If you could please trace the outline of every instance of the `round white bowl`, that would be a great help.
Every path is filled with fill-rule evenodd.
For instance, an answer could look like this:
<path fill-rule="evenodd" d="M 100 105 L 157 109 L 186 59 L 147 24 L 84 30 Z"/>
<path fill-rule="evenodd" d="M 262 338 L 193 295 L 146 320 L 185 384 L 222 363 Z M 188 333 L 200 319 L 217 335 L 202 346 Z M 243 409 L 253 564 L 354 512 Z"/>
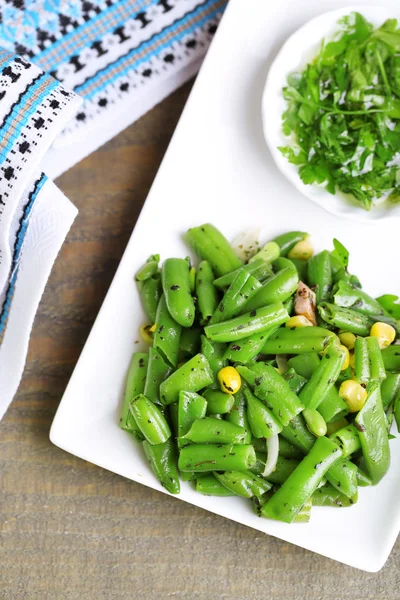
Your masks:
<path fill-rule="evenodd" d="M 282 115 L 287 107 L 281 89 L 287 85 L 287 76 L 293 72 L 301 72 L 307 64 L 318 54 L 322 39 L 328 40 L 338 29 L 337 21 L 342 17 L 353 12 L 359 12 L 376 27 L 381 25 L 387 18 L 400 18 L 400 7 L 397 11 L 381 6 L 348 6 L 341 9 L 325 13 L 309 21 L 292 35 L 285 43 L 271 66 L 267 78 L 262 100 L 262 115 L 264 134 L 265 138 L 276 164 L 280 170 L 302 194 L 329 212 L 338 216 L 363 221 L 369 221 L 379 219 L 400 218 L 400 206 L 386 201 L 372 207 L 370 211 L 366 211 L 354 198 L 339 192 L 332 196 L 324 187 L 316 184 L 310 185 L 304 184 L 300 178 L 297 166 L 289 163 L 277 147 L 290 145 L 290 138 L 283 135 L 282 128 Z"/>

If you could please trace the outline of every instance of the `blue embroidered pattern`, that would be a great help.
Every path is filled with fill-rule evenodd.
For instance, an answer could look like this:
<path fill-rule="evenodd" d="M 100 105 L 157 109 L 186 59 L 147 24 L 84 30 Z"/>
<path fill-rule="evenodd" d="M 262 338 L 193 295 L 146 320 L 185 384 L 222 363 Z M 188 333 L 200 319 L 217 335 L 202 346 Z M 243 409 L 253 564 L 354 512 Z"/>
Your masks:
<path fill-rule="evenodd" d="M 81 95 L 85 101 L 73 124 L 68 128 L 67 134 L 82 128 L 95 119 L 104 116 L 111 107 L 116 109 L 118 102 L 125 100 L 127 93 L 159 81 L 203 56 L 217 26 L 226 4 L 226 0 L 4 0 L 0 9 L 0 45 L 31 59 L 41 68 Z"/>

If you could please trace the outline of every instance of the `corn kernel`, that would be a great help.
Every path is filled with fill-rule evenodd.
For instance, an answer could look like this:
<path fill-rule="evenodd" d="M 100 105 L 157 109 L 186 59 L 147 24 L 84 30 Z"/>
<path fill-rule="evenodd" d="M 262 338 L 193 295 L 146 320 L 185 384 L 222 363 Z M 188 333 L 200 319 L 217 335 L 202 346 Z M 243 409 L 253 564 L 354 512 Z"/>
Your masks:
<path fill-rule="evenodd" d="M 345 345 L 341 344 L 340 343 L 339 348 L 343 351 L 344 355 L 344 360 L 341 369 L 342 371 L 347 369 L 349 367 L 350 361 L 350 354 L 348 349 Z"/>
<path fill-rule="evenodd" d="M 313 323 L 306 317 L 302 315 L 292 316 L 285 324 L 285 327 L 290 328 L 295 328 L 313 326 Z"/>
<path fill-rule="evenodd" d="M 157 327 L 156 323 L 154 323 L 149 329 L 150 332 L 153 333 L 156 331 Z"/>
<path fill-rule="evenodd" d="M 148 323 L 147 325 L 142 325 L 140 328 L 140 335 L 141 337 L 147 344 L 152 345 L 153 341 L 153 336 L 151 332 L 151 327 Z"/>
<path fill-rule="evenodd" d="M 290 250 L 288 254 L 288 258 L 291 259 L 307 260 L 313 256 L 313 248 L 311 243 L 307 238 L 295 244 L 295 246 Z"/>
<path fill-rule="evenodd" d="M 347 380 L 342 383 L 339 389 L 339 396 L 345 401 L 349 408 L 350 413 L 354 413 L 360 411 L 364 405 L 367 398 L 367 392 L 357 381 L 353 380 Z"/>
<path fill-rule="evenodd" d="M 355 357 L 354 352 L 350 352 L 352 353 L 349 353 L 349 365 L 354 371 L 355 367 Z"/>
<path fill-rule="evenodd" d="M 348 348 L 350 350 L 354 349 L 356 338 L 356 337 L 353 333 L 345 331 L 344 331 L 340 333 L 339 334 L 339 338 L 342 344 Z"/>
<path fill-rule="evenodd" d="M 222 391 L 228 394 L 233 394 L 237 393 L 241 386 L 241 378 L 239 372 L 233 367 L 229 366 L 221 369 L 218 373 L 218 378 L 220 385 Z"/>
<path fill-rule="evenodd" d="M 395 339 L 396 335 L 396 331 L 391 325 L 381 322 L 376 322 L 371 328 L 370 335 L 378 338 L 379 345 L 381 349 L 388 347 Z"/>

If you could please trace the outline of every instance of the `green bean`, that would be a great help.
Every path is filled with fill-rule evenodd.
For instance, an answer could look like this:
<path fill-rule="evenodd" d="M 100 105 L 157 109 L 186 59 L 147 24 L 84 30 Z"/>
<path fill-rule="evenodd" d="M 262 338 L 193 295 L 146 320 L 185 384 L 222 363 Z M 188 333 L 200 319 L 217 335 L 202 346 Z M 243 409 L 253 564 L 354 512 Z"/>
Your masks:
<path fill-rule="evenodd" d="M 178 411 L 178 447 L 180 447 L 186 443 L 183 437 L 187 434 L 195 420 L 204 418 L 206 414 L 207 402 L 203 397 L 194 392 L 188 392 L 183 390 L 179 392 Z M 173 406 L 174 404 L 169 405 Z"/>
<path fill-rule="evenodd" d="M 330 324 L 340 329 L 344 329 L 358 335 L 367 336 L 374 321 L 371 317 L 362 314 L 354 310 L 340 307 L 326 302 L 322 302 L 318 306 L 319 313 L 323 320 Z"/>
<path fill-rule="evenodd" d="M 271 276 L 258 290 L 248 302 L 245 307 L 250 310 L 257 309 L 276 302 L 282 302 L 288 299 L 294 292 L 297 288 L 298 282 L 298 278 L 297 271 L 286 268 Z"/>
<path fill-rule="evenodd" d="M 203 324 L 207 323 L 214 313 L 218 305 L 218 293 L 213 283 L 214 277 L 212 269 L 210 265 L 207 261 L 202 261 L 199 265 L 196 277 L 196 286 L 197 306 L 200 313 Z"/>
<path fill-rule="evenodd" d="M 394 402 L 393 408 L 394 416 L 399 434 L 400 432 L 400 396 L 398 395 L 397 395 Z"/>
<path fill-rule="evenodd" d="M 239 315 L 243 308 L 248 305 L 249 301 L 258 291 L 262 287 L 258 280 L 244 270 L 241 269 L 225 293 L 213 314 L 209 322 L 209 324 L 219 323 Z"/>
<path fill-rule="evenodd" d="M 249 471 L 243 472 L 233 471 L 229 471 L 224 473 L 214 473 L 217 480 L 229 490 L 233 492 L 237 495 L 246 498 L 251 498 L 255 496 L 259 497 L 271 489 L 272 485 L 267 481 Z"/>
<path fill-rule="evenodd" d="M 218 444 L 244 444 L 247 436 L 247 432 L 244 428 L 226 421 L 212 417 L 205 417 L 207 418 L 196 419 L 192 424 L 188 432 L 185 434 L 184 439 L 196 443 L 205 444 L 203 443 Z"/>
<path fill-rule="evenodd" d="M 141 299 L 144 311 L 150 323 L 154 323 L 156 319 L 157 306 L 158 306 L 162 293 L 161 279 L 160 274 L 157 274 L 143 281 L 138 281 L 137 283 Z"/>
<path fill-rule="evenodd" d="M 327 424 L 333 421 L 338 421 L 348 414 L 349 410 L 348 406 L 344 400 L 339 396 L 338 391 L 336 387 L 332 387 L 327 393 L 322 401 L 318 407 L 318 411 L 324 419 Z"/>
<path fill-rule="evenodd" d="M 137 352 L 133 353 L 127 376 L 124 399 L 120 420 L 119 424 L 121 428 L 132 432 L 137 439 L 141 441 L 143 437 L 130 411 L 130 402 L 138 395 L 144 392 L 144 386 L 148 364 L 148 354 Z"/>
<path fill-rule="evenodd" d="M 394 373 L 389 373 L 386 378 L 381 384 L 381 395 L 383 408 L 385 412 L 394 402 L 396 398 L 400 392 L 400 374 Z"/>
<path fill-rule="evenodd" d="M 182 328 L 171 316 L 168 310 L 165 298 L 164 294 L 160 300 L 158 305 L 156 317 L 156 328 L 154 336 L 153 346 L 169 364 L 176 367 L 178 359 L 180 340 Z"/>
<path fill-rule="evenodd" d="M 246 338 L 241 339 L 240 342 L 232 342 L 228 347 L 225 353 L 225 358 L 231 361 L 246 364 L 252 361 L 261 351 L 267 339 L 277 330 L 277 326 L 273 326 L 273 327 L 255 334 Z"/>
<path fill-rule="evenodd" d="M 143 448 L 146 456 L 154 473 L 159 480 L 162 486 L 172 494 L 180 494 L 180 488 L 179 477 L 176 465 L 175 447 L 171 440 L 167 440 L 166 442 L 156 445 L 152 445 L 146 441 L 143 441 Z"/>
<path fill-rule="evenodd" d="M 289 317 L 286 311 L 281 303 L 275 303 L 263 308 L 246 313 L 233 319 L 205 327 L 205 332 L 208 338 L 214 341 L 225 342 L 230 342 L 242 339 L 259 332 L 264 331 L 274 326 L 284 323 Z"/>
<path fill-rule="evenodd" d="M 277 520 L 283 521 L 288 523 L 292 522 L 304 504 L 312 495 L 315 491 L 328 470 L 336 461 L 341 455 L 341 451 L 332 441 L 325 437 L 322 437 L 317 440 L 307 456 L 302 461 L 274 495 L 268 501 L 261 509 L 262 516 Z"/>
<path fill-rule="evenodd" d="M 180 453 L 178 465 L 181 471 L 205 472 L 216 471 L 246 471 L 253 466 L 256 461 L 256 457 L 254 449 L 251 445 L 223 445 L 201 444 L 194 444 L 183 447 Z"/>
<path fill-rule="evenodd" d="M 159 394 L 159 389 L 161 384 L 169 374 L 171 369 L 168 364 L 164 361 L 162 357 L 154 348 L 150 348 L 149 353 L 147 375 L 143 392 L 146 397 L 153 402 L 158 404 L 160 403 Z"/>
<path fill-rule="evenodd" d="M 366 385 L 369 381 L 371 376 L 370 369 L 370 365 L 367 338 L 357 337 L 354 348 L 354 375 L 356 380 L 360 383 Z"/>
<path fill-rule="evenodd" d="M 307 276 L 309 285 L 314 288 L 316 295 L 316 301 L 318 305 L 321 301 L 326 301 L 329 299 L 331 292 L 333 283 L 330 257 L 330 253 L 325 250 L 308 259 L 308 267 Z"/>
<path fill-rule="evenodd" d="M 152 255 L 148 258 L 146 262 L 139 270 L 135 275 L 135 279 L 137 282 L 146 280 L 152 277 L 158 273 L 159 264 L 160 258 L 160 254 L 155 254 L 157 255 Z"/>
<path fill-rule="evenodd" d="M 373 382 L 367 387 L 368 396 L 364 405 L 357 415 L 355 421 L 355 426 L 358 431 L 365 464 L 369 475 L 374 485 L 379 482 L 386 473 L 389 467 L 390 461 L 390 455 L 386 420 L 382 405 L 379 382 Z"/>
<path fill-rule="evenodd" d="M 383 381 L 386 377 L 386 373 L 381 351 L 378 340 L 376 337 L 371 336 L 366 338 L 367 342 L 368 351 L 370 367 L 370 373 L 372 381 Z"/>
<path fill-rule="evenodd" d="M 312 497 L 311 496 L 304 504 L 301 508 L 294 519 L 293 522 L 298 523 L 307 523 L 309 522 L 311 517 L 312 501 Z"/>
<path fill-rule="evenodd" d="M 289 329 L 285 327 L 279 329 L 266 341 L 262 350 L 262 354 L 297 354 L 315 352 L 323 352 L 332 341 L 332 333 L 326 331 L 319 338 L 314 335 L 308 335 L 307 330 L 311 330 L 315 327 L 305 327 L 293 329 Z"/>
<path fill-rule="evenodd" d="M 326 474 L 326 478 L 331 485 L 332 485 L 346 496 L 356 501 L 357 497 L 357 487 L 358 489 L 357 475 L 358 467 L 347 459 L 341 458 L 332 465 Z"/>
<path fill-rule="evenodd" d="M 280 248 L 280 252 L 281 256 L 286 256 L 290 251 L 297 243 L 306 239 L 310 236 L 308 233 L 298 231 L 294 231 L 288 233 L 282 234 L 274 238 L 273 242 L 274 240 L 278 244 Z"/>
<path fill-rule="evenodd" d="M 279 433 L 279 456 L 288 459 L 293 459 L 298 460 L 302 458 L 303 454 L 297 447 L 293 445 Z"/>
<path fill-rule="evenodd" d="M 298 414 L 302 411 L 304 407 L 285 379 L 271 366 L 261 362 L 253 365 L 250 369 L 256 376 L 254 390 L 255 395 L 263 401 L 272 411 L 277 420 L 285 426 Z"/>
<path fill-rule="evenodd" d="M 180 390 L 196 392 L 211 384 L 214 380 L 213 374 L 207 359 L 201 354 L 197 354 L 168 377 L 160 386 L 160 399 L 162 404 L 167 405 L 178 400 Z"/>
<path fill-rule="evenodd" d="M 333 296 L 334 304 L 341 307 L 348 308 L 352 308 L 358 312 L 362 313 L 368 316 L 380 316 L 384 314 L 384 310 L 377 300 L 373 298 L 360 289 L 353 286 L 349 283 L 345 281 L 339 281 L 337 288 Z"/>
<path fill-rule="evenodd" d="M 209 340 L 203 334 L 201 337 L 201 352 L 205 357 L 209 363 L 211 369 L 216 380 L 218 372 L 225 366 L 227 365 L 227 361 L 224 356 L 226 349 L 226 344 Z"/>
<path fill-rule="evenodd" d="M 179 348 L 179 358 L 186 359 L 191 357 L 198 353 L 200 349 L 200 329 L 195 327 L 182 329 Z"/>
<path fill-rule="evenodd" d="M 195 315 L 195 308 L 193 298 L 191 294 L 191 288 L 188 264 L 185 259 L 175 258 L 167 258 L 162 265 L 162 283 L 164 295 L 169 313 L 174 320 L 183 327 L 192 327 Z"/>
<path fill-rule="evenodd" d="M 249 259 L 249 263 L 251 263 L 260 260 L 260 259 L 270 263 L 277 259 L 280 255 L 280 248 L 278 244 L 273 241 L 269 241 L 271 242 L 267 242 L 259 252 Z"/>
<path fill-rule="evenodd" d="M 366 487 L 372 484 L 371 478 L 362 470 L 358 467 L 357 478 L 357 482 L 359 487 Z"/>
<path fill-rule="evenodd" d="M 345 507 L 352 506 L 355 502 L 350 498 L 349 498 L 329 484 L 328 484 L 320 488 L 315 491 L 312 496 L 312 502 L 313 506 Z"/>
<path fill-rule="evenodd" d="M 302 376 L 303 378 L 310 379 L 313 373 L 318 366 L 320 361 L 320 359 L 317 352 L 306 352 L 293 357 L 288 360 L 288 366 L 294 369 L 298 375 Z"/>
<path fill-rule="evenodd" d="M 327 432 L 327 428 L 326 423 L 322 416 L 317 410 L 313 409 L 306 408 L 302 413 L 308 428 L 312 434 L 318 437 L 324 436 Z"/>
<path fill-rule="evenodd" d="M 218 480 L 214 475 L 215 474 L 210 473 L 205 476 L 200 478 L 196 480 L 196 491 L 204 495 L 213 496 L 223 497 L 232 496 L 236 496 L 237 494 L 230 490 L 221 483 Z"/>
<path fill-rule="evenodd" d="M 297 395 L 298 395 L 302 388 L 303 388 L 307 381 L 305 378 L 298 374 L 296 372 L 292 367 L 282 377 L 287 381 L 289 385 L 291 390 Z"/>
<path fill-rule="evenodd" d="M 352 425 L 349 425 L 329 436 L 342 450 L 343 459 L 358 451 L 361 447 L 359 436 L 356 428 Z"/>
<path fill-rule="evenodd" d="M 307 281 L 308 261 L 299 259 L 290 259 L 293 264 L 295 267 L 300 281 Z"/>
<path fill-rule="evenodd" d="M 249 388 L 245 388 L 244 393 L 247 404 L 247 413 L 251 431 L 255 438 L 268 438 L 275 434 L 279 433 L 282 429 L 282 426 L 280 422 L 261 400 L 260 400 L 251 392 Z"/>
<path fill-rule="evenodd" d="M 168 413 L 170 425 L 171 423 L 173 433 L 176 438 L 179 434 L 179 428 L 178 424 L 179 416 L 179 407 L 178 402 L 174 402 L 167 407 L 159 406 L 160 410 L 162 411 L 164 415 Z"/>
<path fill-rule="evenodd" d="M 167 422 L 160 409 L 142 394 L 140 394 L 131 402 L 130 407 L 131 412 L 136 422 L 138 427 L 146 440 L 152 445 L 161 444 L 168 440 L 171 435 L 171 431 Z"/>
<path fill-rule="evenodd" d="M 292 315 L 294 308 L 294 295 L 289 298 L 283 303 L 284 308 L 286 309 L 289 315 Z"/>
<path fill-rule="evenodd" d="M 335 383 L 340 373 L 341 367 L 343 363 L 344 356 L 343 352 L 337 344 L 333 343 L 328 349 L 327 353 L 323 356 L 318 366 L 312 375 L 311 379 L 307 383 L 301 391 L 299 395 L 300 401 L 308 408 L 315 409 L 319 406 Z"/>
<path fill-rule="evenodd" d="M 180 473 L 180 477 L 182 481 L 188 481 L 188 482 L 196 480 L 207 476 L 207 474 L 205 473 L 198 473 L 187 471 Z"/>
<path fill-rule="evenodd" d="M 235 254 L 231 246 L 224 236 L 211 224 L 204 224 L 204 225 L 189 229 L 184 236 L 185 240 L 201 259 L 208 261 L 216 275 L 220 277 L 232 271 L 241 267 L 243 263 Z"/>
<path fill-rule="evenodd" d="M 208 389 L 203 394 L 207 401 L 207 414 L 224 414 L 229 413 L 232 408 L 234 404 L 234 399 L 233 395 L 228 394 L 218 390 Z"/>
<path fill-rule="evenodd" d="M 297 270 L 292 260 L 281 256 L 273 262 L 273 268 L 275 273 L 277 273 L 282 270 L 287 269 L 291 270 L 294 274 L 297 274 Z"/>
<path fill-rule="evenodd" d="M 214 280 L 214 285 L 219 289 L 224 289 L 229 287 L 241 269 L 254 277 L 259 281 L 262 282 L 269 278 L 273 273 L 271 264 L 263 260 L 258 260 L 251 263 L 244 265 L 238 269 L 227 274 Z"/>
<path fill-rule="evenodd" d="M 275 470 L 266 478 L 270 483 L 282 485 L 284 482 L 295 469 L 299 465 L 299 460 L 289 459 L 279 456 L 277 461 Z M 267 455 L 263 454 L 256 454 L 257 460 L 258 462 L 256 463 L 257 469 L 254 466 L 251 471 L 258 475 L 262 475 L 265 465 Z"/>
<path fill-rule="evenodd" d="M 252 439 L 250 427 L 247 416 L 246 401 L 244 395 L 243 389 L 241 389 L 233 396 L 234 399 L 234 403 L 229 413 L 225 417 L 226 421 L 244 428 L 247 432 L 245 439 L 245 444 L 250 444 Z"/>
<path fill-rule="evenodd" d="M 385 368 L 388 371 L 393 371 L 400 372 L 400 345 L 392 345 L 382 350 L 382 356 Z"/>

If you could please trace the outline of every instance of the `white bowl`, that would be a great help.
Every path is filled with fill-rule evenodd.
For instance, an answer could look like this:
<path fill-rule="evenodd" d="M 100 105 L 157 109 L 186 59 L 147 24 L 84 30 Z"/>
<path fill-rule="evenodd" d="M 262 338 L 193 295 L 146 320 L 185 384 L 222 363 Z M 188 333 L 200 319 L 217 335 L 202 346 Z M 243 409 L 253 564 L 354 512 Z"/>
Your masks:
<path fill-rule="evenodd" d="M 310 185 L 304 184 L 300 178 L 297 165 L 290 164 L 277 147 L 290 145 L 290 139 L 282 133 L 282 115 L 286 108 L 286 102 L 283 97 L 282 90 L 287 84 L 287 77 L 290 73 L 302 71 L 308 62 L 318 54 L 322 39 L 328 40 L 339 28 L 337 22 L 342 17 L 356 11 L 360 13 L 376 27 L 381 25 L 387 18 L 400 18 L 400 9 L 395 10 L 382 6 L 349 6 L 337 10 L 325 13 L 312 19 L 290 36 L 277 55 L 268 73 L 262 101 L 262 113 L 264 133 L 266 141 L 278 168 L 293 184 L 300 192 L 329 212 L 341 217 L 364 221 L 387 218 L 400 217 L 400 205 L 393 204 L 387 201 L 372 207 L 370 211 L 366 211 L 354 198 L 339 192 L 332 196 L 324 187 L 316 184 Z"/>

